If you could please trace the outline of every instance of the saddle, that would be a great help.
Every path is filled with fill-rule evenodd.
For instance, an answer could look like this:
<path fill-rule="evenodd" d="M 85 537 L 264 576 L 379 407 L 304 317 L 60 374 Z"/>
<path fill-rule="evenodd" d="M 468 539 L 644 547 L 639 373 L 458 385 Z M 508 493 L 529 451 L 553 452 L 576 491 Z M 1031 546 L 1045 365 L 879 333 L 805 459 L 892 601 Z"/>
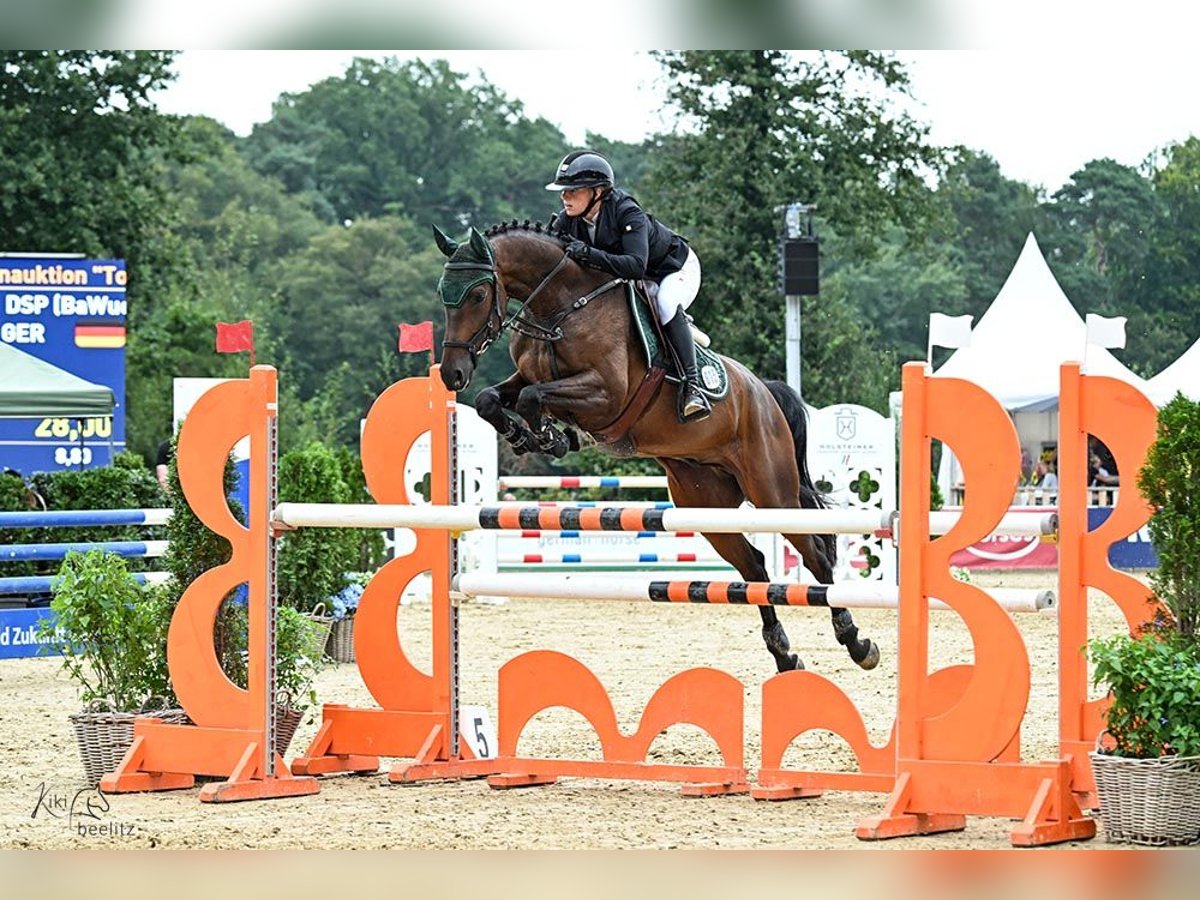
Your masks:
<path fill-rule="evenodd" d="M 592 433 L 597 440 L 617 450 L 633 451 L 626 434 L 653 400 L 664 380 L 679 383 L 682 379 L 672 354 L 666 350 L 667 343 L 655 314 L 651 298 L 644 289 L 646 282 L 638 282 L 639 290 L 631 283 L 624 284 L 626 300 L 629 304 L 635 339 L 634 343 L 640 347 L 648 368 L 647 374 L 618 418 L 606 426 Z M 729 391 L 729 378 L 725 365 L 719 356 L 708 348 L 707 343 L 696 340 L 696 351 L 700 390 L 714 403 L 724 398 Z"/>
<path fill-rule="evenodd" d="M 636 292 L 633 285 L 628 285 L 626 291 L 637 341 L 641 345 L 648 367 L 664 369 L 667 382 L 679 383 L 682 379 L 672 354 L 666 350 L 666 340 L 654 311 L 653 298 L 658 286 L 651 282 L 638 281 Z M 703 338 L 697 336 L 697 329 L 693 328 L 697 357 L 698 387 L 713 402 L 723 399 L 729 391 L 728 373 L 721 358 L 709 348 L 707 336 L 700 332 Z"/>

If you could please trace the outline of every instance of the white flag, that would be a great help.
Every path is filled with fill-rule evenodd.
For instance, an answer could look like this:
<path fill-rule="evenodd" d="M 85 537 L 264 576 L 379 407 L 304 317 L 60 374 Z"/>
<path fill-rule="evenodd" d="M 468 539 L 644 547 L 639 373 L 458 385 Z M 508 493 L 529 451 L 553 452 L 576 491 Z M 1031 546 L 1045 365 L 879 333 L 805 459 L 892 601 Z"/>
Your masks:
<path fill-rule="evenodd" d="M 1113 317 L 1104 317 L 1096 314 L 1088 313 L 1086 317 L 1086 343 L 1110 349 L 1119 348 L 1124 348 L 1126 344 L 1126 336 L 1125 327 L 1127 319 L 1123 316 Z"/>
<path fill-rule="evenodd" d="M 966 347 L 970 344 L 973 315 L 964 315 L 953 317 L 938 313 L 931 313 L 929 327 L 929 347 L 938 346 L 952 348 Z"/>

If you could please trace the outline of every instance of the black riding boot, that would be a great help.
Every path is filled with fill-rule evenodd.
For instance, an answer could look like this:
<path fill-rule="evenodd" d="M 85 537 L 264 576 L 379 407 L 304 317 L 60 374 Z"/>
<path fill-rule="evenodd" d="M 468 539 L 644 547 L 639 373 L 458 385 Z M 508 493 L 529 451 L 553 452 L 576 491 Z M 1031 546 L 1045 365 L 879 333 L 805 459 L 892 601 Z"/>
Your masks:
<path fill-rule="evenodd" d="M 678 392 L 678 414 L 680 421 L 685 422 L 707 418 L 711 413 L 711 407 L 708 400 L 697 386 L 698 377 L 695 347 L 685 311 L 680 308 L 671 320 L 663 325 L 663 330 L 679 367 L 680 374 L 682 378 Z"/>

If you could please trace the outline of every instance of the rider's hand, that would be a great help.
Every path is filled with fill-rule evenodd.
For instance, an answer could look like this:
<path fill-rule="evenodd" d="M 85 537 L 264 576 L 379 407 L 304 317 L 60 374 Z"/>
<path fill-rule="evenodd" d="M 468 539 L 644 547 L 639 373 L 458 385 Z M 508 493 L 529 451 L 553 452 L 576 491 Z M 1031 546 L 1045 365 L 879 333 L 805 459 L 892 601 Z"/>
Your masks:
<path fill-rule="evenodd" d="M 591 254 L 591 246 L 580 240 L 572 240 L 565 249 L 566 255 L 576 261 L 581 263 L 585 263 L 589 261 Z"/>

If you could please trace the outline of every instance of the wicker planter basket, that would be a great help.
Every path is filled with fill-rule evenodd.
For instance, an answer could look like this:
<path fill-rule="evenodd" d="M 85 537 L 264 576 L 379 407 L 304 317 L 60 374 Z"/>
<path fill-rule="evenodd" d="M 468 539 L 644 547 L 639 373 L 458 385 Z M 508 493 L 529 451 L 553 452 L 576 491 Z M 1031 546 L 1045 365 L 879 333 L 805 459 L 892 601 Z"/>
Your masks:
<path fill-rule="evenodd" d="M 285 756 L 297 729 L 304 715 L 305 710 L 287 705 L 277 704 L 275 709 L 276 721 L 275 751 L 281 756 Z"/>
<path fill-rule="evenodd" d="M 311 645 L 315 648 L 323 648 L 327 646 L 330 634 L 335 621 L 331 615 L 326 615 L 324 604 L 320 604 L 310 613 L 305 615 L 309 621 L 314 643 Z"/>
<path fill-rule="evenodd" d="M 343 663 L 355 662 L 354 642 L 354 616 L 348 616 L 334 621 L 326 647 L 326 655 L 336 662 Z"/>
<path fill-rule="evenodd" d="M 103 711 L 90 709 L 69 716 L 79 746 L 87 783 L 91 787 L 97 787 L 103 776 L 115 770 L 132 743 L 135 717 L 142 716 L 158 718 L 169 724 L 183 723 L 189 721 L 182 709 L 162 710 L 139 713 Z"/>
<path fill-rule="evenodd" d="M 1131 759 L 1092 751 L 1090 755 L 1100 806 L 1099 816 L 1108 840 L 1113 842 L 1160 846 L 1200 844 L 1200 757 L 1164 757 L 1152 759 Z"/>

